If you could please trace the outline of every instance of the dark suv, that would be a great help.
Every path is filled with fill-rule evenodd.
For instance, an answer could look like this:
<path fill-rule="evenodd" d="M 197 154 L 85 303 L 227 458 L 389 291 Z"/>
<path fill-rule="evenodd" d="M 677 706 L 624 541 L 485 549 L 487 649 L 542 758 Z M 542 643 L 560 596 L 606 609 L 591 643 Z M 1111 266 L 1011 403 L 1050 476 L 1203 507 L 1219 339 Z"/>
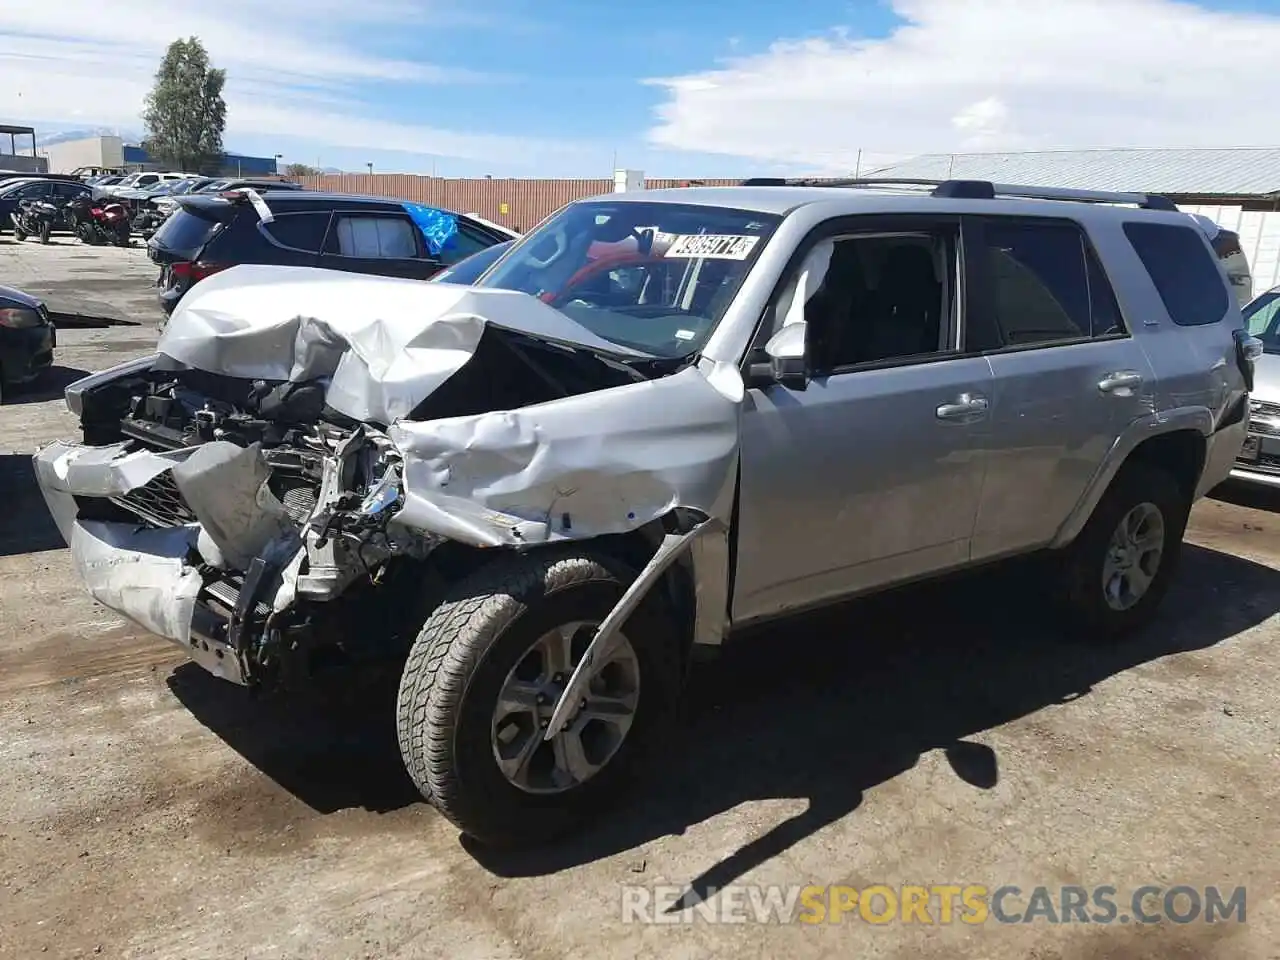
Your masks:
<path fill-rule="evenodd" d="M 238 264 L 307 266 L 424 280 L 475 252 L 511 239 L 465 216 L 386 198 L 290 190 L 261 193 L 194 194 L 178 198 L 179 208 L 147 243 L 149 257 L 161 266 L 159 301 L 167 316 L 191 286 L 208 275 Z"/>

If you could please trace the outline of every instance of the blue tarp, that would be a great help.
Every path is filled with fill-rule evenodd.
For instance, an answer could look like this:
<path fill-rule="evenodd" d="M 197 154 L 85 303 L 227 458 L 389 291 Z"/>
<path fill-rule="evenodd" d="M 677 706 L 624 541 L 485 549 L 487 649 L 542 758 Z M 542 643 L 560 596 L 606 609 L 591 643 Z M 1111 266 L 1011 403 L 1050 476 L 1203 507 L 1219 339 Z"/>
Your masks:
<path fill-rule="evenodd" d="M 452 213 L 418 204 L 406 202 L 403 207 L 421 231 L 432 255 L 438 255 L 449 241 L 457 232 L 457 217 Z"/>

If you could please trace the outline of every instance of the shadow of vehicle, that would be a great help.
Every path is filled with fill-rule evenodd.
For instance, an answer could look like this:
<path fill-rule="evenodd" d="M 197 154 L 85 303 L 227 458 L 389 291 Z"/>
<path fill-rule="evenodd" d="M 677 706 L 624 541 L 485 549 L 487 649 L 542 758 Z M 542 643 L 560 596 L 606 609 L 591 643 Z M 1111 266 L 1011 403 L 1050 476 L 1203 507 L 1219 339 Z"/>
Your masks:
<path fill-rule="evenodd" d="M 1172 653 L 1207 648 L 1265 619 L 1280 608 L 1280 571 L 1188 543 L 1180 576 L 1156 625 L 1115 648 L 1065 643 L 1044 614 L 1043 591 L 1030 564 L 1017 565 L 859 600 L 742 637 L 714 664 L 698 666 L 691 681 L 689 717 L 662 764 L 662 775 L 638 783 L 633 798 L 578 834 L 544 848 L 513 853 L 488 850 L 462 840 L 481 866 L 500 876 L 542 875 L 611 856 L 706 820 L 745 802 L 775 798 L 806 798 L 809 807 L 708 869 L 690 885 L 684 904 L 702 898 L 858 808 L 866 791 L 912 768 L 928 750 L 942 749 L 956 774 L 979 790 L 999 782 L 998 758 L 989 747 L 965 739 L 981 731 L 1088 694 L 1093 685 L 1125 669 Z M 312 703 L 255 699 L 189 665 L 171 676 L 171 688 L 198 719 L 267 775 L 315 809 L 326 812 L 354 805 L 383 811 L 420 801 L 402 768 L 393 728 L 396 677 L 386 671 L 368 687 Z"/>
<path fill-rule="evenodd" d="M 89 371 L 78 368 L 60 366 L 55 364 L 47 369 L 36 379 L 26 384 L 11 386 L 6 389 L 4 400 L 5 406 L 44 402 L 62 399 L 66 387 L 85 376 L 89 375 Z"/>
<path fill-rule="evenodd" d="M 1276 513 L 1280 513 L 1280 488 L 1229 480 L 1210 491 L 1210 496 L 1214 499 L 1244 507 Z"/>
<path fill-rule="evenodd" d="M 342 685 L 326 684 L 293 696 L 258 696 L 213 676 L 194 664 L 183 664 L 166 680 L 175 697 L 201 722 L 257 768 L 312 809 L 325 814 L 353 807 L 384 814 L 423 801 L 403 768 L 395 732 L 394 707 L 399 677 L 399 668 L 371 668 L 335 677 Z"/>
<path fill-rule="evenodd" d="M 859 807 L 865 791 L 913 767 L 926 751 L 942 749 L 956 774 L 978 789 L 990 789 L 998 780 L 997 756 L 986 746 L 966 741 L 971 735 L 1088 694 L 1094 685 L 1125 669 L 1174 653 L 1207 648 L 1265 619 L 1280 608 L 1280 573 L 1262 565 L 1187 544 L 1179 578 L 1158 621 L 1140 635 L 1112 648 L 1065 642 L 1045 616 L 1043 594 L 1027 565 L 990 571 L 853 602 L 756 635 L 727 651 L 721 662 L 695 675 L 690 701 L 692 713 L 682 739 L 663 760 L 662 776 L 641 782 L 633 799 L 578 835 L 544 848 L 505 854 L 462 840 L 482 866 L 501 876 L 545 874 L 619 853 L 698 823 L 750 800 L 805 797 L 809 807 L 710 867 L 691 883 L 676 910 L 706 897 Z"/>
<path fill-rule="evenodd" d="M 20 555 L 62 549 L 66 545 L 51 515 L 37 484 L 31 456 L 27 454 L 0 454 L 0 502 L 4 503 L 3 518 L 0 522 L 0 557 Z M 6 397 L 6 406 L 11 401 Z"/>

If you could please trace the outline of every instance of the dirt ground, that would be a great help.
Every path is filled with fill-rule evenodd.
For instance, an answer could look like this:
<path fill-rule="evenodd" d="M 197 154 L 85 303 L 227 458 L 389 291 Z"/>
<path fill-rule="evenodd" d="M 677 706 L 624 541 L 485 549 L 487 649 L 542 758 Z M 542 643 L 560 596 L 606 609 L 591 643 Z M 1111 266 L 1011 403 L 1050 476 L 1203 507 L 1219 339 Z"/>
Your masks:
<path fill-rule="evenodd" d="M 1280 500 L 1232 490 L 1196 506 L 1180 577 L 1158 625 L 1122 649 L 1087 649 L 1061 640 L 1016 568 L 858 603 L 747 639 L 695 677 L 691 714 L 662 771 L 628 805 L 557 849 L 502 858 L 471 847 L 419 800 L 398 763 L 388 690 L 286 703 L 253 700 L 85 598 L 32 480 L 28 458 L 39 444 L 75 431 L 59 392 L 74 377 L 147 351 L 156 341 L 151 268 L 141 251 L 0 242 L 0 282 L 46 293 L 55 312 L 134 320 L 136 324 L 61 329 L 55 369 L 44 383 L 0 407 L 0 786 L 0 956 L 171 958 L 574 958 L 835 957 L 912 958 L 1279 958 L 1280 666 L 1275 651 L 1280 600 Z M 1114 885 L 1122 894 L 1144 884 L 1247 887 L 1246 923 L 1132 924 L 779 924 L 690 922 L 655 925 L 622 922 L 623 887 L 672 885 L 697 897 L 732 884 L 869 884 Z"/>

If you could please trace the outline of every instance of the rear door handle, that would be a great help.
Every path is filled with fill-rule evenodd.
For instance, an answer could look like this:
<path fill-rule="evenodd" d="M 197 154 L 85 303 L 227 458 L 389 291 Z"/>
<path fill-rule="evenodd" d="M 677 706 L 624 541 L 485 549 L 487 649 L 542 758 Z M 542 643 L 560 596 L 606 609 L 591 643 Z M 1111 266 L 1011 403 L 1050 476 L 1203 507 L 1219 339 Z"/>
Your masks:
<path fill-rule="evenodd" d="M 983 397 L 967 393 L 958 396 L 955 402 L 940 405 L 936 409 L 936 415 L 938 419 L 948 420 L 966 418 L 985 413 L 988 407 L 988 401 Z"/>
<path fill-rule="evenodd" d="M 1142 385 L 1143 378 L 1140 372 L 1133 370 L 1123 370 L 1110 373 L 1098 382 L 1098 389 L 1105 393 L 1112 393 L 1124 390 L 1131 390 Z"/>

